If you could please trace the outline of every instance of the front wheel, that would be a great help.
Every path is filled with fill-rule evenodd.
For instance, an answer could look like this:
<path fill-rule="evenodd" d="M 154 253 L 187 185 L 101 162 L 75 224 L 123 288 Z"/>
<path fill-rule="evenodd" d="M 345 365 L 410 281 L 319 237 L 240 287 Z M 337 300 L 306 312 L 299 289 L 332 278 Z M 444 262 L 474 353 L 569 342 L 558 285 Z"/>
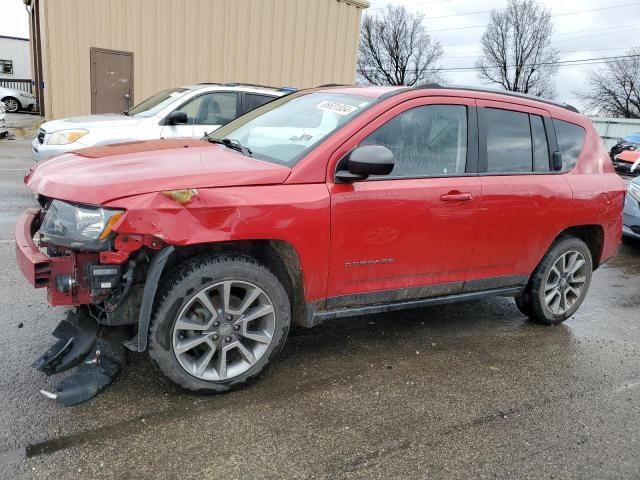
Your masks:
<path fill-rule="evenodd" d="M 546 324 L 555 324 L 560 323 L 573 315 L 584 300 L 590 285 L 593 266 L 590 250 L 582 240 L 574 237 L 565 237 L 556 242 L 546 254 L 532 275 L 523 295 L 517 299 L 518 308 L 534 322 Z"/>
<path fill-rule="evenodd" d="M 240 255 L 228 255 L 218 256 L 206 255 L 196 257 L 179 267 L 163 285 L 160 298 L 152 320 L 149 343 L 151 357 L 166 376 L 180 386 L 193 391 L 210 392 L 221 392 L 243 385 L 262 371 L 284 345 L 290 325 L 290 304 L 284 288 L 271 272 L 252 258 Z"/>

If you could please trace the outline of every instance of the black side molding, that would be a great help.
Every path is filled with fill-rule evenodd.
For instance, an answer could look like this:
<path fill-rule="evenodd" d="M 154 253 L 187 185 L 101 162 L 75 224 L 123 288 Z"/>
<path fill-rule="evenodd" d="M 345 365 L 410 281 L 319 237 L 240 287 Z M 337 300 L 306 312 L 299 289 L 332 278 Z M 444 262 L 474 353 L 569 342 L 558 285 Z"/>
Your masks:
<path fill-rule="evenodd" d="M 310 327 L 315 326 L 327 320 L 385 312 L 443 304 L 459 302 L 479 299 L 490 296 L 516 296 L 522 293 L 524 286 L 501 288 L 441 296 L 428 298 L 391 302 L 373 305 L 327 310 L 318 310 L 312 305 L 307 305 L 306 312 L 305 326 Z"/>

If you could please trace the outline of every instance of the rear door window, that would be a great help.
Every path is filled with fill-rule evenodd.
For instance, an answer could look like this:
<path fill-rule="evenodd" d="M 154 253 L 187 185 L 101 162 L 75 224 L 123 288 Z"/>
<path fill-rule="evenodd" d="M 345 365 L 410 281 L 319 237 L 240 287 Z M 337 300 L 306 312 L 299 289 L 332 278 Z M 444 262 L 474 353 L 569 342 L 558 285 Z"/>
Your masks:
<path fill-rule="evenodd" d="M 269 102 L 275 98 L 271 96 L 258 94 L 244 93 L 244 101 L 243 112 L 245 113 L 253 110 Z"/>
<path fill-rule="evenodd" d="M 568 171 L 575 167 L 584 143 L 585 133 L 585 129 L 575 124 L 555 119 L 553 121 L 559 148 L 562 158 L 562 171 Z"/>
<path fill-rule="evenodd" d="M 532 144 L 529 115 L 525 113 L 491 108 L 484 108 L 487 152 L 487 172 L 532 172 Z"/>

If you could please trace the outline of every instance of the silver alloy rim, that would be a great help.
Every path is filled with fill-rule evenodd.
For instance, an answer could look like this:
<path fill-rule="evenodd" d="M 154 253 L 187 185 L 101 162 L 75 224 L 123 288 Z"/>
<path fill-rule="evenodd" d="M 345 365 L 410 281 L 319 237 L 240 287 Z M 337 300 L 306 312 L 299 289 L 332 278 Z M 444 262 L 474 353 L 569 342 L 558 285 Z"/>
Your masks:
<path fill-rule="evenodd" d="M 223 281 L 207 287 L 195 294 L 181 310 L 174 325 L 172 337 L 173 352 L 181 366 L 190 374 L 199 379 L 210 381 L 218 381 L 233 378 L 249 370 L 267 351 L 275 333 L 275 312 L 272 301 L 264 291 L 253 283 L 241 281 Z"/>
<path fill-rule="evenodd" d="M 16 100 L 12 99 L 8 99 L 4 101 L 6 108 L 7 112 L 14 112 L 18 110 L 18 104 Z"/>
<path fill-rule="evenodd" d="M 571 250 L 565 253 L 558 258 L 551 269 L 547 278 L 544 289 L 545 303 L 550 312 L 556 315 L 564 314 L 573 307 L 583 294 L 586 280 L 586 273 L 587 263 L 584 257 L 580 252 Z"/>

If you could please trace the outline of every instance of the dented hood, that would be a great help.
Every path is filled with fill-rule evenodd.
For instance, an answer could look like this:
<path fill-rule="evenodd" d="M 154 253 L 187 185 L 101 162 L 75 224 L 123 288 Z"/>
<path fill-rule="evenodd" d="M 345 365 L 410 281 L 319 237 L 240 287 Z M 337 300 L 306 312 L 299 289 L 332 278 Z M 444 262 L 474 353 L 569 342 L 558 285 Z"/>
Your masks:
<path fill-rule="evenodd" d="M 248 157 L 220 145 L 213 145 L 197 140 L 155 140 L 86 148 L 69 153 L 38 164 L 25 176 L 25 183 L 35 192 L 47 197 L 81 203 L 99 205 L 118 198 L 154 192 L 183 189 L 275 184 L 284 183 L 290 172 L 289 168 Z"/>

